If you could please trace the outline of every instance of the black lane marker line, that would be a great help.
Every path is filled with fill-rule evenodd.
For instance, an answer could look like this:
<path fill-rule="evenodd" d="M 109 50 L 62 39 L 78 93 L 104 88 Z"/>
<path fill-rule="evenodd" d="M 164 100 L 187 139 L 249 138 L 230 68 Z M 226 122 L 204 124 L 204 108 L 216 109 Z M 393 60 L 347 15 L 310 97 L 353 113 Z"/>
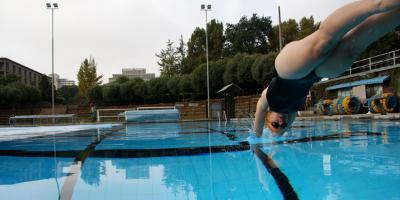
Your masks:
<path fill-rule="evenodd" d="M 335 133 L 330 135 L 326 135 L 307 137 L 289 140 L 277 141 L 270 143 L 274 145 L 283 144 L 302 143 L 308 142 L 319 141 L 331 140 L 338 139 L 343 139 L 358 136 L 381 136 L 382 134 L 378 132 L 365 132 L 361 131 L 359 132 L 353 132 L 339 133 Z"/>
<path fill-rule="evenodd" d="M 228 132 L 229 131 L 222 131 L 211 128 L 201 126 L 197 125 L 191 125 L 194 127 L 200 128 L 207 129 L 211 131 L 220 133 L 226 136 L 227 137 L 229 138 L 227 139 L 234 141 L 236 140 L 237 136 L 233 134 Z"/>
<path fill-rule="evenodd" d="M 120 149 L 98 150 L 92 151 L 94 150 L 88 147 L 86 151 L 91 150 L 91 157 L 118 157 L 118 156 L 130 158 L 139 157 L 149 157 L 176 156 L 195 155 L 205 153 L 209 153 L 209 146 L 201 147 L 188 147 L 176 148 L 154 149 Z M 344 139 L 356 136 L 381 136 L 381 133 L 371 132 L 354 132 L 352 133 L 337 133 L 329 135 L 308 137 L 288 140 L 271 142 L 272 143 L 260 143 L 260 145 L 276 145 L 320 141 L 340 139 Z M 14 150 L 0 150 L 0 156 L 10 156 L 33 157 L 54 157 L 54 151 L 36 151 Z M 243 151 L 250 149 L 248 141 L 243 141 L 236 145 L 211 146 L 211 152 L 220 152 Z M 83 160 L 84 153 L 81 151 L 71 150 L 73 151 L 57 151 L 57 157 L 72 157 L 76 158 L 81 157 L 80 159 Z"/>
<path fill-rule="evenodd" d="M 61 190 L 60 194 L 59 199 L 64 200 L 71 200 L 73 195 L 74 188 L 80 176 L 81 170 L 83 166 L 85 161 L 92 153 L 97 145 L 105 138 L 109 136 L 113 133 L 122 129 L 123 129 L 123 127 L 119 127 L 119 128 L 112 129 L 103 134 L 97 139 L 91 143 L 82 151 L 78 153 L 74 160 L 74 164 L 72 164 L 70 170 Z"/>
<path fill-rule="evenodd" d="M 299 199 L 297 194 L 294 190 L 288 178 L 287 177 L 279 168 L 270 157 L 257 147 L 253 148 L 255 149 L 252 149 L 256 156 L 261 160 L 263 164 L 274 179 L 285 200 L 297 200 Z"/>
<path fill-rule="evenodd" d="M 97 150 L 92 153 L 91 157 L 118 158 L 138 158 L 153 157 L 176 156 L 187 156 L 205 154 L 211 153 L 230 152 L 243 151 L 250 150 L 250 145 L 246 142 L 238 145 L 216 146 L 209 147 L 209 146 L 204 147 L 182 148 L 153 149 L 129 149 L 107 150 Z"/>
<path fill-rule="evenodd" d="M 179 134 L 206 134 L 209 132 L 207 131 L 191 131 L 193 132 L 187 131 L 182 131 L 184 132 L 179 132 Z M 244 130 L 242 129 L 240 130 L 235 130 L 235 132 L 241 132 L 245 133 L 243 132 L 248 132 L 248 130 Z M 206 127 L 197 126 L 198 128 L 202 128 L 206 129 Z M 221 131 L 213 130 L 211 130 L 215 132 L 215 131 L 219 132 Z"/>
<path fill-rule="evenodd" d="M 175 156 L 183 156 L 196 155 L 201 154 L 210 153 L 210 146 L 205 146 L 201 147 L 190 147 L 176 148 L 154 149 L 111 149 L 90 151 L 90 157 L 125 158 L 137 158 L 152 157 Z M 28 151 L 14 150 L 12 151 L 8 150 L 6 151 L 0 151 L 0 156 L 11 156 L 34 157 L 53 157 L 55 152 L 51 151 Z M 215 146 L 211 146 L 211 153 L 225 152 L 244 151 L 250 149 L 250 145 L 246 142 L 242 142 L 237 145 Z M 58 152 L 57 150 L 57 157 L 75 157 L 75 162 L 85 159 L 76 159 L 80 156 L 88 156 L 89 152 L 83 153 L 79 151 L 68 151 Z"/>

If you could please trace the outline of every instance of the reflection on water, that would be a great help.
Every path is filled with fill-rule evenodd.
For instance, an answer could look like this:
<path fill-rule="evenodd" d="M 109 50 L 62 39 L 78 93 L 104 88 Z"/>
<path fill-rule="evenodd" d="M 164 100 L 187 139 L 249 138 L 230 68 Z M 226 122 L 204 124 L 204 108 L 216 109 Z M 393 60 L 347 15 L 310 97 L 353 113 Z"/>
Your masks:
<path fill-rule="evenodd" d="M 193 156 L 165 157 L 153 158 L 91 158 L 87 159 L 82 170 L 81 180 L 78 181 L 74 191 L 74 199 L 85 199 L 89 197 L 93 199 L 99 198 L 130 199 L 126 197 L 135 196 L 135 199 L 263 199 L 267 198 L 274 199 L 279 199 L 281 195 L 273 179 L 262 164 L 256 168 L 257 158 L 248 152 L 237 152 L 235 153 L 213 153 L 212 158 L 208 154 Z M 111 193 L 107 191 L 119 191 L 116 193 Z M 212 182 L 209 181 L 212 176 Z"/>
<path fill-rule="evenodd" d="M 84 162 L 77 182 L 73 187 L 73 199 L 230 199 L 282 199 L 282 194 L 275 180 L 268 171 L 262 161 L 247 148 L 243 148 L 249 138 L 248 123 L 242 124 L 231 122 L 224 124 L 195 122 L 197 123 L 173 123 L 128 125 L 125 129 L 109 135 L 101 141 L 96 140 L 102 135 L 95 130 L 81 135 L 76 133 L 73 138 L 61 135 L 54 139 L 65 150 L 85 149 L 89 143 L 97 144 Z M 300 199 L 393 199 L 400 198 L 398 187 L 400 183 L 400 122 L 341 121 L 331 122 L 321 121 L 315 122 L 305 121 L 295 123 L 293 129 L 283 137 L 264 138 L 258 142 L 263 144 L 262 151 L 269 156 L 285 175 Z M 71 165 L 75 157 L 62 158 L 44 157 L 24 157 L 0 156 L 0 195 L 16 199 L 57 199 L 57 188 L 54 180 L 58 178 L 61 189 L 65 185 Z M 31 144 L 35 144 L 34 151 L 45 150 L 52 153 L 51 138 L 38 138 L 28 141 L 16 141 L 0 144 L 0 148 L 29 149 Z M 151 153 L 147 157 L 131 155 L 125 156 L 130 151 L 144 149 Z M 207 151 L 210 144 L 214 146 L 213 153 L 197 150 L 205 147 Z M 176 153 L 172 154 L 153 153 L 166 150 Z M 178 154 L 179 151 L 189 152 L 189 154 Z M 215 151 L 217 146 L 222 146 L 220 151 Z"/>
<path fill-rule="evenodd" d="M 70 166 L 72 162 L 72 159 L 62 159 L 58 160 L 56 166 L 55 166 L 53 158 L 49 157 L 19 157 L 5 156 L 1 156 L 0 163 L 0 185 L 6 185 L 15 184 L 46 179 L 55 178 L 56 175 L 55 172 L 58 172 L 57 177 L 62 177 L 67 175 L 63 171 L 63 169 Z"/>
<path fill-rule="evenodd" d="M 299 194 L 300 199 L 385 199 L 400 198 L 400 193 L 397 188 L 400 183 L 400 156 L 399 127 L 388 124 L 380 124 L 371 126 L 359 123 L 343 123 L 341 126 L 343 131 L 339 138 L 320 141 L 293 143 L 289 145 L 284 145 L 274 146 L 275 154 L 273 158 L 284 171 L 294 186 L 296 191 L 301 191 Z M 358 130 L 371 130 L 388 131 L 376 134 L 369 132 L 358 132 Z M 318 191 L 311 188 L 319 188 Z M 350 130 L 348 133 L 345 127 Z"/>

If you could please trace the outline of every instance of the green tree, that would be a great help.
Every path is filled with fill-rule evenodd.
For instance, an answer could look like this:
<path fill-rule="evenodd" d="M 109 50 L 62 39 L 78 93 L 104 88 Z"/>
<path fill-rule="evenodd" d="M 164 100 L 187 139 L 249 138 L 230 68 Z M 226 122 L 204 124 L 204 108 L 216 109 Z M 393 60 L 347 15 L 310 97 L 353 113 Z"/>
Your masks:
<path fill-rule="evenodd" d="M 146 96 L 148 95 L 147 91 L 147 87 L 146 83 L 148 82 L 142 81 L 144 80 L 139 78 L 137 79 L 133 79 L 135 82 L 136 83 L 132 85 L 131 91 L 133 91 L 134 95 L 135 95 L 133 101 L 135 103 L 141 104 L 145 104 Z"/>
<path fill-rule="evenodd" d="M 15 105 L 19 104 L 23 99 L 23 91 L 18 87 L 13 86 L 15 85 L 10 84 L 4 87 L 4 96 L 9 105 L 11 105 L 12 109 L 15 109 Z"/>
<path fill-rule="evenodd" d="M 237 69 L 239 68 L 239 64 L 241 60 L 245 57 L 246 54 L 238 53 L 240 54 L 237 54 L 231 58 L 227 60 L 226 68 L 223 76 L 223 80 L 225 85 L 227 85 L 233 83 L 238 84 L 237 75 Z"/>
<path fill-rule="evenodd" d="M 194 90 L 194 97 L 203 99 L 207 97 L 207 81 L 206 64 L 204 63 L 197 67 L 191 74 L 192 83 L 192 87 Z"/>
<path fill-rule="evenodd" d="M 183 74 L 187 74 L 191 73 L 194 69 L 202 63 L 206 63 L 205 39 L 205 30 L 201 28 L 197 27 L 196 28 L 192 34 L 190 39 L 189 39 L 187 47 L 188 47 L 187 53 L 187 57 L 185 65 L 183 69 Z"/>
<path fill-rule="evenodd" d="M 253 79 L 258 83 L 260 89 L 262 89 L 270 82 L 274 75 L 274 71 L 275 67 L 274 64 L 277 53 L 275 52 L 270 52 L 272 53 L 265 54 L 258 57 L 253 64 L 251 70 Z"/>
<path fill-rule="evenodd" d="M 253 86 L 256 85 L 256 81 L 253 79 L 251 69 L 253 64 L 256 59 L 256 58 L 260 57 L 260 54 L 250 54 L 252 55 L 245 54 L 242 59 L 240 59 L 237 65 L 236 78 L 238 86 L 239 86 L 243 89 L 246 94 L 250 94 L 255 92 L 256 90 L 257 89 Z"/>
<path fill-rule="evenodd" d="M 173 46 L 173 42 L 169 40 L 168 39 L 166 49 L 162 49 L 160 53 L 155 55 L 161 60 L 157 62 L 160 67 L 161 75 L 161 76 L 165 76 L 169 77 L 174 75 L 180 73 L 178 67 L 179 67 L 178 58 L 178 53 L 174 47 Z"/>
<path fill-rule="evenodd" d="M 169 78 L 164 76 L 165 77 L 158 77 L 147 81 L 147 91 L 148 97 L 147 95 L 148 100 L 152 103 L 155 103 L 168 102 L 170 98 L 169 94 L 169 90 L 167 85 Z"/>
<path fill-rule="evenodd" d="M 209 68 L 209 72 L 210 90 L 210 96 L 214 98 L 214 97 L 218 97 L 217 96 L 216 92 L 222 88 L 223 86 L 224 88 L 224 82 L 222 78 L 225 71 L 226 61 L 226 59 L 221 59 L 219 60 L 210 62 Z"/>
<path fill-rule="evenodd" d="M 225 50 L 225 54 L 230 55 L 234 55 L 238 53 L 250 53 L 248 54 L 257 53 L 267 53 L 270 49 L 268 41 L 271 39 L 273 33 L 272 28 L 272 22 L 270 17 L 259 17 L 255 14 L 249 19 L 244 15 L 237 24 L 228 24 L 225 33 L 226 39 Z"/>
<path fill-rule="evenodd" d="M 111 83 L 109 83 L 104 86 L 102 91 L 103 95 L 103 99 L 106 104 L 109 105 L 118 105 L 122 104 L 122 102 L 120 92 L 120 84 L 113 82 Z"/>
<path fill-rule="evenodd" d="M 120 84 L 124 83 L 129 81 L 129 78 L 125 76 L 121 76 L 117 77 L 115 81 Z"/>
<path fill-rule="evenodd" d="M 98 76 L 97 75 L 97 66 L 95 62 L 94 58 L 90 57 L 89 59 L 85 59 L 81 64 L 79 71 L 77 75 L 78 81 L 78 86 L 80 95 L 84 97 L 87 97 L 87 92 L 89 88 L 95 86 L 95 85 L 99 85 L 103 82 L 101 80 L 103 76 L 102 75 Z"/>
<path fill-rule="evenodd" d="M 223 56 L 223 49 L 225 41 L 224 30 L 223 23 L 213 19 L 207 25 L 208 40 L 209 60 L 211 61 L 221 59 Z"/>
<path fill-rule="evenodd" d="M 313 16 L 310 16 L 310 18 L 303 17 L 300 21 L 299 24 L 299 31 L 297 39 L 301 39 L 309 35 L 317 30 L 319 25 L 317 24 L 315 24 Z"/>
<path fill-rule="evenodd" d="M 124 104 L 129 104 L 142 103 L 143 101 L 144 94 L 143 83 L 144 83 L 143 79 L 139 78 L 135 78 L 135 79 L 130 80 L 120 85 L 120 91 L 121 99 Z"/>
<path fill-rule="evenodd" d="M 18 81 L 18 77 L 16 75 L 12 74 L 9 74 L 5 76 L 1 75 L 0 76 L 0 85 L 4 85 L 4 86 L 10 83 L 16 82 Z"/>
<path fill-rule="evenodd" d="M 181 77 L 180 75 L 176 75 L 169 78 L 167 84 L 168 89 L 171 96 L 171 100 L 176 101 L 180 100 L 179 99 L 180 93 L 180 88 L 178 87 Z"/>
<path fill-rule="evenodd" d="M 2 95 L 6 100 L 8 103 L 5 104 L 11 105 L 14 110 L 15 105 L 33 105 L 39 102 L 40 100 L 40 93 L 38 89 L 34 87 L 30 86 L 27 86 L 21 83 L 17 82 L 13 82 L 4 87 L 2 91 Z"/>
<path fill-rule="evenodd" d="M 71 103 L 76 95 L 77 95 L 79 89 L 78 88 L 76 85 L 66 85 L 57 90 L 60 95 L 65 99 L 65 102 L 67 105 Z"/>
<path fill-rule="evenodd" d="M 46 75 L 42 75 L 40 78 L 39 84 L 39 88 L 41 96 L 41 99 L 44 101 L 48 101 L 48 102 L 52 100 L 52 89 L 51 84 L 48 77 Z"/>
<path fill-rule="evenodd" d="M 185 98 L 192 97 L 194 90 L 192 86 L 191 74 L 183 74 L 177 86 L 179 89 L 181 95 L 182 95 L 183 100 L 184 102 Z"/>
<path fill-rule="evenodd" d="M 282 47 L 283 47 L 287 44 L 298 39 L 300 30 L 296 20 L 292 19 L 290 19 L 287 21 L 282 22 L 281 26 L 282 36 Z"/>
<path fill-rule="evenodd" d="M 182 34 L 179 40 L 179 44 L 177 48 L 176 47 L 177 57 L 177 70 L 179 74 L 182 74 L 185 67 L 186 61 L 186 47 L 185 43 L 183 39 L 183 38 Z"/>
<path fill-rule="evenodd" d="M 395 50 L 400 49 L 400 27 L 399 25 L 396 29 L 388 33 L 378 40 L 369 45 L 367 49 L 360 55 L 358 59 L 361 59 L 366 58 L 384 53 Z"/>
<path fill-rule="evenodd" d="M 97 85 L 90 87 L 88 90 L 88 97 L 89 101 L 95 104 L 96 105 L 100 105 L 104 104 L 103 95 L 103 86 L 99 85 Z"/>

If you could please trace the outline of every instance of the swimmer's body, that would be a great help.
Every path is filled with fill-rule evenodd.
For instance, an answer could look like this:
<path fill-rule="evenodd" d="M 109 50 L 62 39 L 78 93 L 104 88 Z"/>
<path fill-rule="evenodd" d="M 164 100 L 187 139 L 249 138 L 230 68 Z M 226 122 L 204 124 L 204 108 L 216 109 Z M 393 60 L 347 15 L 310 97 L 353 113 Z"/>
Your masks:
<path fill-rule="evenodd" d="M 348 4 L 338 9 L 329 15 L 321 24 L 318 30 L 301 40 L 292 42 L 286 45 L 279 54 L 275 61 L 275 68 L 278 74 L 269 85 L 262 93 L 258 101 L 255 115 L 254 130 L 257 136 L 261 136 L 264 128 L 264 121 L 274 135 L 279 135 L 285 132 L 295 120 L 297 111 L 303 104 L 308 91 L 314 82 L 319 81 L 321 77 L 333 78 L 338 76 L 350 67 L 360 54 L 373 42 L 400 25 L 400 0 L 360 0 Z"/>

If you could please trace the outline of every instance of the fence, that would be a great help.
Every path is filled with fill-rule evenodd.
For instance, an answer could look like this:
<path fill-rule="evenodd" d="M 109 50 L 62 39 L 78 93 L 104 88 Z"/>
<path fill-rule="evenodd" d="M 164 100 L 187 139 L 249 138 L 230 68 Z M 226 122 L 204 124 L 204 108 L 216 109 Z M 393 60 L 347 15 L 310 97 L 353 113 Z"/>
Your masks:
<path fill-rule="evenodd" d="M 343 76 L 350 75 L 369 71 L 386 67 L 400 65 L 400 49 L 392 51 L 386 53 L 374 56 L 354 62 L 350 68 L 340 76 Z"/>

